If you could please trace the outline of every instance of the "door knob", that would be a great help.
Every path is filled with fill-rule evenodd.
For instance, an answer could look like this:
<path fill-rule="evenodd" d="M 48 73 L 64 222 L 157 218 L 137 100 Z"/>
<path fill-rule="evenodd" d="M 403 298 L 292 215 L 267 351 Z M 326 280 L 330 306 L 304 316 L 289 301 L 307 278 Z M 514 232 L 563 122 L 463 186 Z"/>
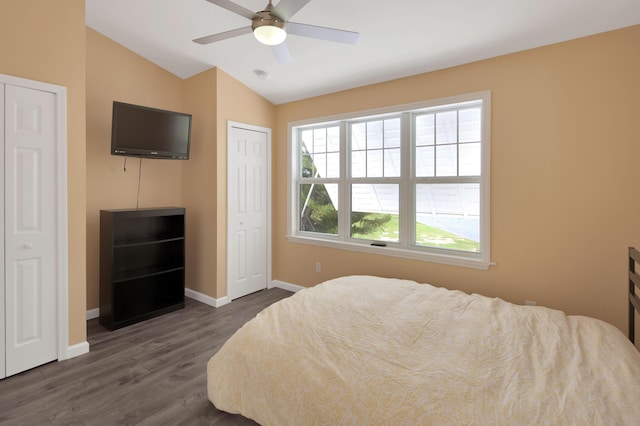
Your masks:
<path fill-rule="evenodd" d="M 25 249 L 32 249 L 34 246 L 34 244 L 30 242 L 28 243 L 23 244 L 22 248 Z"/>

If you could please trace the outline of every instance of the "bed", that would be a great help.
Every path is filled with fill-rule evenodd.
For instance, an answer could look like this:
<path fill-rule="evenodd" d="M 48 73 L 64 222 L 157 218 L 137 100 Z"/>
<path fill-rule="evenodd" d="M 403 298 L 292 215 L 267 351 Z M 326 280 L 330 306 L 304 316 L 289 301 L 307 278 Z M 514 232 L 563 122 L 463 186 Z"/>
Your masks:
<path fill-rule="evenodd" d="M 549 308 L 513 305 L 500 299 L 467 294 L 405 280 L 365 276 L 351 276 L 328 281 L 300 292 L 267 308 L 237 331 L 210 360 L 207 366 L 208 397 L 218 409 L 250 418 L 263 425 L 390 425 L 467 424 L 638 424 L 640 417 L 640 354 L 626 336 L 613 326 L 594 318 L 571 316 Z"/>

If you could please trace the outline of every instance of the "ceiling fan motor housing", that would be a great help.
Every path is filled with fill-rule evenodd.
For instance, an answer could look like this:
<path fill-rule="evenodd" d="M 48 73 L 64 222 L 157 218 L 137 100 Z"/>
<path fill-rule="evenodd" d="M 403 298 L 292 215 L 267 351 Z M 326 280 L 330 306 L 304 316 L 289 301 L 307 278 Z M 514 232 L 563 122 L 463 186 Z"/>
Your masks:
<path fill-rule="evenodd" d="M 271 14 L 270 11 L 263 11 L 257 12 L 252 21 L 252 31 L 262 26 L 272 26 L 277 27 L 284 30 L 285 22 L 276 16 Z"/>
<path fill-rule="evenodd" d="M 272 14 L 269 9 L 264 11 L 257 12 L 252 19 L 252 29 L 257 39 L 264 44 L 275 45 L 282 43 L 286 37 L 285 25 L 285 21 Z"/>

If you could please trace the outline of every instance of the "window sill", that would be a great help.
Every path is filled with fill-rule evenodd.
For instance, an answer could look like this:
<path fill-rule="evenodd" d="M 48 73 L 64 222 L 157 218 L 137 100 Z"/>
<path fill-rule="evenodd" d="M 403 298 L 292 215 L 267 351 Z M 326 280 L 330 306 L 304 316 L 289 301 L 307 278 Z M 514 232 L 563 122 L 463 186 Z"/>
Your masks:
<path fill-rule="evenodd" d="M 417 260 L 482 270 L 487 270 L 490 266 L 494 266 L 495 262 L 490 262 L 479 258 L 467 257 L 435 253 L 417 251 L 391 247 L 382 247 L 339 241 L 333 241 L 317 238 L 287 235 L 288 242 L 328 247 L 336 249 L 347 250 L 365 253 Z"/>

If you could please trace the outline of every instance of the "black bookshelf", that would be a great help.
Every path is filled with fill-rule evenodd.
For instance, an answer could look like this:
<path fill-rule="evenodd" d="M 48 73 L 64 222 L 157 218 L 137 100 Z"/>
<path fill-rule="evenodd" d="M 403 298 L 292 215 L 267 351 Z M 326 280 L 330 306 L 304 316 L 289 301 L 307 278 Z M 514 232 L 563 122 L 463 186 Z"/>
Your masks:
<path fill-rule="evenodd" d="M 100 210 L 100 323 L 110 331 L 173 311 L 184 308 L 185 250 L 185 208 L 162 208 L 126 210 Z"/>

